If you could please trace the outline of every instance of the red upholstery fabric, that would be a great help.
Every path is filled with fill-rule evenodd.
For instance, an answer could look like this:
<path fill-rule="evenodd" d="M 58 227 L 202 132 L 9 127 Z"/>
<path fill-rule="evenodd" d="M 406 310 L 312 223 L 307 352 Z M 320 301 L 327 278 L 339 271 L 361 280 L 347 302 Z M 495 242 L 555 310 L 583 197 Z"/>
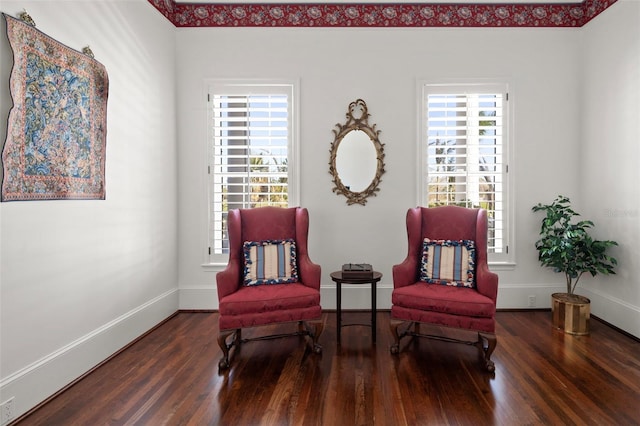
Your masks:
<path fill-rule="evenodd" d="M 492 318 L 495 313 L 495 306 L 492 300 L 471 288 L 459 287 L 436 284 L 429 284 L 422 282 L 396 289 L 392 294 L 392 304 L 401 306 L 412 309 L 425 310 L 440 312 L 456 315 Z"/>
<path fill-rule="evenodd" d="M 266 312 L 274 310 L 281 310 L 312 307 L 319 304 L 320 300 L 319 293 L 313 289 L 298 283 L 291 284 L 278 284 L 249 286 L 243 287 L 236 292 L 225 297 L 225 302 L 220 309 L 220 315 L 241 315 L 247 313 L 255 313 Z"/>
<path fill-rule="evenodd" d="M 321 268 L 309 259 L 307 243 L 309 220 L 307 209 L 298 207 L 290 208 L 262 207 L 260 208 L 233 210 L 229 212 L 227 225 L 229 234 L 229 261 L 227 267 L 216 275 L 219 304 L 219 325 L 221 330 L 242 328 L 273 323 L 317 319 L 321 318 L 320 291 Z M 244 262 L 242 246 L 245 241 L 255 241 L 281 239 L 291 238 L 296 241 L 299 282 L 291 284 L 270 284 L 248 287 L 242 286 Z"/>
<path fill-rule="evenodd" d="M 272 207 L 264 207 L 253 209 L 239 210 L 242 221 L 241 233 L 242 237 L 242 242 L 249 241 L 255 241 L 291 238 L 295 240 L 296 236 L 296 208 L 288 208 L 285 209 Z"/>
<path fill-rule="evenodd" d="M 391 318 L 400 319 L 406 321 L 424 323 L 469 330 L 484 332 L 493 333 L 495 328 L 495 322 L 493 318 L 481 318 L 448 314 L 439 312 L 421 310 L 404 308 L 400 306 L 394 305 L 391 311 Z"/>
<path fill-rule="evenodd" d="M 230 316 L 220 319 L 220 330 L 238 329 L 278 323 L 312 320 L 317 320 L 321 315 L 321 307 L 318 305 L 311 308 L 301 309 L 294 309 L 283 311 L 272 311 L 260 313 L 248 313 L 241 316 Z"/>
<path fill-rule="evenodd" d="M 487 263 L 487 220 L 486 211 L 482 209 L 471 209 L 455 206 L 444 206 L 432 208 L 420 207 L 409 209 L 406 218 L 408 241 L 408 254 L 402 263 L 392 267 L 394 287 L 392 294 L 392 304 L 391 317 L 400 320 L 434 323 L 440 325 L 489 332 L 493 332 L 495 327 L 495 309 L 498 285 L 498 276 L 489 271 Z M 424 238 L 458 240 L 474 240 L 476 245 L 476 289 L 443 286 L 438 284 L 427 284 L 419 281 L 419 272 Z"/>

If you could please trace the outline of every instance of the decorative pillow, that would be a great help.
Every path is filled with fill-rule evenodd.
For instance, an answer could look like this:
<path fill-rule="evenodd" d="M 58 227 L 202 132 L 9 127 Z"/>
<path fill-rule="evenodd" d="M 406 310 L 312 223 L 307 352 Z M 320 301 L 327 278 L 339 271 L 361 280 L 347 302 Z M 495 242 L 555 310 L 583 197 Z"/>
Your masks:
<path fill-rule="evenodd" d="M 423 244 L 423 253 L 420 272 L 420 280 L 428 283 L 475 288 L 475 279 L 474 275 L 476 250 L 474 241 L 470 240 L 432 240 L 425 238 Z"/>
<path fill-rule="evenodd" d="M 291 239 L 284 240 L 269 240 L 252 242 L 248 241 L 244 243 L 243 248 L 245 261 L 244 272 L 244 284 L 249 286 L 253 285 L 287 283 L 297 282 L 298 278 L 295 241 Z"/>

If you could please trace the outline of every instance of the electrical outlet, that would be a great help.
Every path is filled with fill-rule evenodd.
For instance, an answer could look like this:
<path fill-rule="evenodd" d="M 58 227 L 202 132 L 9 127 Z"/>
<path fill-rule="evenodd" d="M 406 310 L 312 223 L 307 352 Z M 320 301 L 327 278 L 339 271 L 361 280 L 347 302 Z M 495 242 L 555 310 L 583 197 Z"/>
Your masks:
<path fill-rule="evenodd" d="M 528 298 L 528 307 L 535 307 L 536 305 L 536 296 L 534 295 L 529 295 Z"/>
<path fill-rule="evenodd" d="M 0 415 L 1 425 L 5 425 L 9 423 L 13 419 L 14 415 L 14 397 L 11 397 L 10 399 L 0 404 Z"/>

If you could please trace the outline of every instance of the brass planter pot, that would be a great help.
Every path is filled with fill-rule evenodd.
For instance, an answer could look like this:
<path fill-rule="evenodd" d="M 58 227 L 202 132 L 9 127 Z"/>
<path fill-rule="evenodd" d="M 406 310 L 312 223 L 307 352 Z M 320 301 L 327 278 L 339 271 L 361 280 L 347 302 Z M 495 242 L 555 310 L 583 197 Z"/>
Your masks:
<path fill-rule="evenodd" d="M 578 335 L 585 335 L 589 334 L 590 311 L 590 300 L 586 297 L 574 294 L 562 293 L 555 293 L 551 295 L 552 315 L 552 322 L 554 327 L 569 334 Z"/>

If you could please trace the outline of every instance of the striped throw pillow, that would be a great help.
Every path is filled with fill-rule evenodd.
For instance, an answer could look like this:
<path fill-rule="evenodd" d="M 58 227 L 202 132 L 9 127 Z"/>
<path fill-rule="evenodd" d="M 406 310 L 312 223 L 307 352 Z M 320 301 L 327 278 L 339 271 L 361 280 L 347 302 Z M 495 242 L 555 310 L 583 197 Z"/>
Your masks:
<path fill-rule="evenodd" d="M 474 275 L 475 267 L 475 243 L 471 240 L 432 240 L 425 238 L 423 242 L 423 254 L 420 273 L 420 280 L 428 283 L 455 286 L 475 288 L 475 279 Z"/>
<path fill-rule="evenodd" d="M 254 285 L 267 284 L 290 283 L 298 281 L 295 240 L 290 239 L 284 240 L 246 241 L 243 246 L 245 262 L 244 273 L 244 284 L 250 286 Z"/>

